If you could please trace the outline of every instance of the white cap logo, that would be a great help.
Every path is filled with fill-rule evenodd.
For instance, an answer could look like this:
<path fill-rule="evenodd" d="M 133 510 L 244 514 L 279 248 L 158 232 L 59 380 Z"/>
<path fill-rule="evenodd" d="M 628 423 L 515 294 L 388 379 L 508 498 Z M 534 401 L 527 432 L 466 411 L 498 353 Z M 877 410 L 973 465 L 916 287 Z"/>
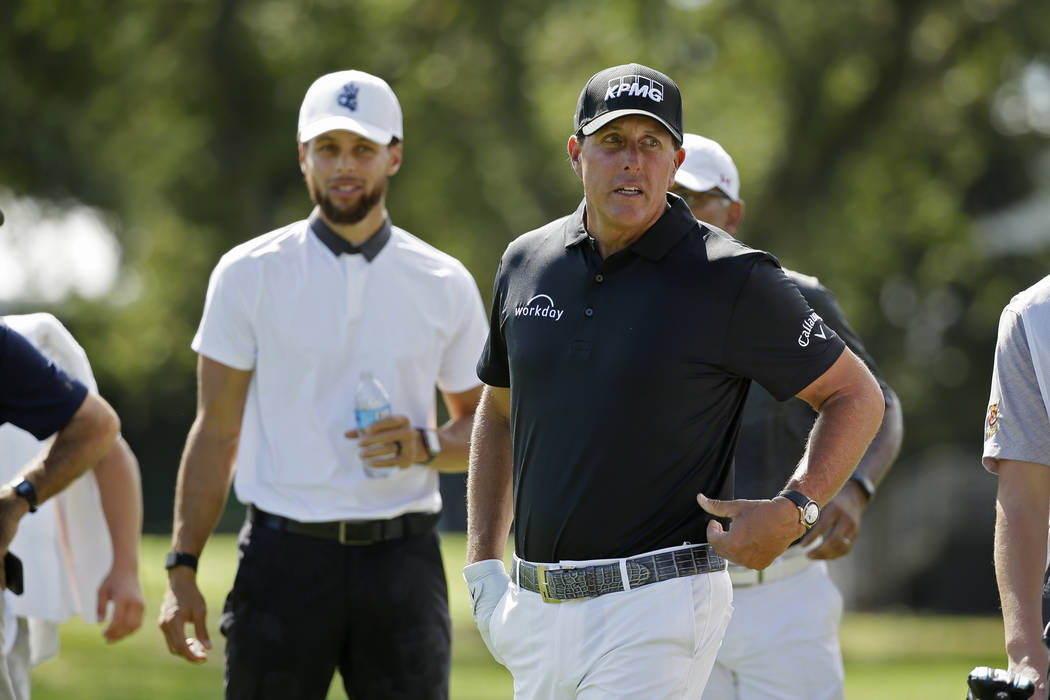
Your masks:
<path fill-rule="evenodd" d="M 660 82 L 640 75 L 626 75 L 609 81 L 605 101 L 622 96 L 631 96 L 644 97 L 656 102 L 663 101 L 664 88 Z"/>
<path fill-rule="evenodd" d="M 355 84 L 351 82 L 345 85 L 338 99 L 338 103 L 350 111 L 356 111 L 357 107 L 357 97 L 359 90 Z"/>

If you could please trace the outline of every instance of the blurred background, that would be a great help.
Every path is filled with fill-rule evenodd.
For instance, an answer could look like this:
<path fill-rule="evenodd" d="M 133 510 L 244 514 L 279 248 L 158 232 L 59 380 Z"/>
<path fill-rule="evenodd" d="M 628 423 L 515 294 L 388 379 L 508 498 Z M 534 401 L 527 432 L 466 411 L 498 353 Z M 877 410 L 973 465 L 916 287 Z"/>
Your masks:
<path fill-rule="evenodd" d="M 125 435 L 142 462 L 147 532 L 168 531 L 177 463 L 195 408 L 195 354 L 189 349 L 213 264 L 235 244 L 305 216 L 311 207 L 296 161 L 295 128 L 300 101 L 311 80 L 326 72 L 354 67 L 382 76 L 395 88 L 405 112 L 405 162 L 387 197 L 392 221 L 466 262 L 488 303 L 497 260 L 511 238 L 574 209 L 583 193 L 564 152 L 577 96 L 590 74 L 611 65 L 637 60 L 671 75 L 683 90 L 686 129 L 719 140 L 738 163 L 747 212 L 739 238 L 775 253 L 786 266 L 817 276 L 831 288 L 903 402 L 906 435 L 902 455 L 865 516 L 865 530 L 852 555 L 833 567 L 852 608 L 992 612 L 997 608 L 991 546 L 996 480 L 980 466 L 982 428 L 999 313 L 1013 294 L 1050 273 L 1050 4 L 1033 0 L 872 0 L 775 3 L 756 0 L 358 0 L 175 0 L 164 2 L 17 0 L 0 4 L 0 210 L 0 314 L 52 311 L 87 349 L 103 393 L 121 413 Z M 462 479 L 445 480 L 447 528 L 463 527 Z M 243 512 L 232 498 L 221 528 L 235 529 Z"/>

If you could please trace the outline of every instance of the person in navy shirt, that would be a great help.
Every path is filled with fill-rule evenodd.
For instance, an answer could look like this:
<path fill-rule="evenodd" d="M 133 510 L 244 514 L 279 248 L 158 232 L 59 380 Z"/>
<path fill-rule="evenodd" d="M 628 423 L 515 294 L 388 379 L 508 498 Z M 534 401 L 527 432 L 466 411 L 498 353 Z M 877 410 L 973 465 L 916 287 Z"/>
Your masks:
<path fill-rule="evenodd" d="M 55 433 L 55 439 L 42 458 L 33 462 L 10 482 L 0 487 L 0 556 L 5 555 L 22 517 L 35 511 L 38 504 L 57 494 L 95 464 L 113 445 L 119 432 L 120 424 L 116 413 L 103 398 L 69 376 L 46 358 L 26 338 L 0 323 L 0 424 L 11 423 L 42 439 Z M 16 698 L 5 662 L 0 658 L 0 699 Z M 6 572 L 0 567 L 0 586 L 7 587 Z M 0 648 L 4 647 L 3 632 L 0 628 Z M 3 602 L 0 596 L 0 618 L 3 612 Z"/>

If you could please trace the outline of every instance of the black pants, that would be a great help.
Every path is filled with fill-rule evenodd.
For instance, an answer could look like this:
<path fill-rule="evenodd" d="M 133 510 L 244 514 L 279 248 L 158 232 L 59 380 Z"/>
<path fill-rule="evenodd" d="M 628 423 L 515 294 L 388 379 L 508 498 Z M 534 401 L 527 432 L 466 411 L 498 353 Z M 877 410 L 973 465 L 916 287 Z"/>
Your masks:
<path fill-rule="evenodd" d="M 239 567 L 219 624 L 226 639 L 226 698 L 240 700 L 324 700 L 337 667 L 350 700 L 448 698 L 451 638 L 446 581 L 436 532 L 364 546 L 345 546 L 331 541 L 279 531 L 246 522 L 239 535 Z"/>

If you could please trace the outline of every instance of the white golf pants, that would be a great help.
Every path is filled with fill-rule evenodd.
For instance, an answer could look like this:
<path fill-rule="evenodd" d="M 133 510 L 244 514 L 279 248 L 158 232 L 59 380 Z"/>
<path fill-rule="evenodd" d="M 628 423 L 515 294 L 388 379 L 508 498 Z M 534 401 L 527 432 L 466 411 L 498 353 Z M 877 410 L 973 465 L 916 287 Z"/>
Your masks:
<path fill-rule="evenodd" d="M 838 634 L 842 613 L 842 595 L 830 578 L 825 561 L 814 561 L 799 572 L 771 582 L 734 588 L 734 612 L 706 689 L 702 696 L 703 700 L 839 700 L 843 698 L 844 673 Z"/>
<path fill-rule="evenodd" d="M 604 700 L 629 699 L 662 700 L 699 698 L 710 672 L 733 609 L 731 580 L 725 570 L 663 581 L 634 589 L 582 600 L 546 604 L 539 595 L 511 583 L 494 611 L 489 624 L 493 651 L 514 677 L 515 700 Z"/>

